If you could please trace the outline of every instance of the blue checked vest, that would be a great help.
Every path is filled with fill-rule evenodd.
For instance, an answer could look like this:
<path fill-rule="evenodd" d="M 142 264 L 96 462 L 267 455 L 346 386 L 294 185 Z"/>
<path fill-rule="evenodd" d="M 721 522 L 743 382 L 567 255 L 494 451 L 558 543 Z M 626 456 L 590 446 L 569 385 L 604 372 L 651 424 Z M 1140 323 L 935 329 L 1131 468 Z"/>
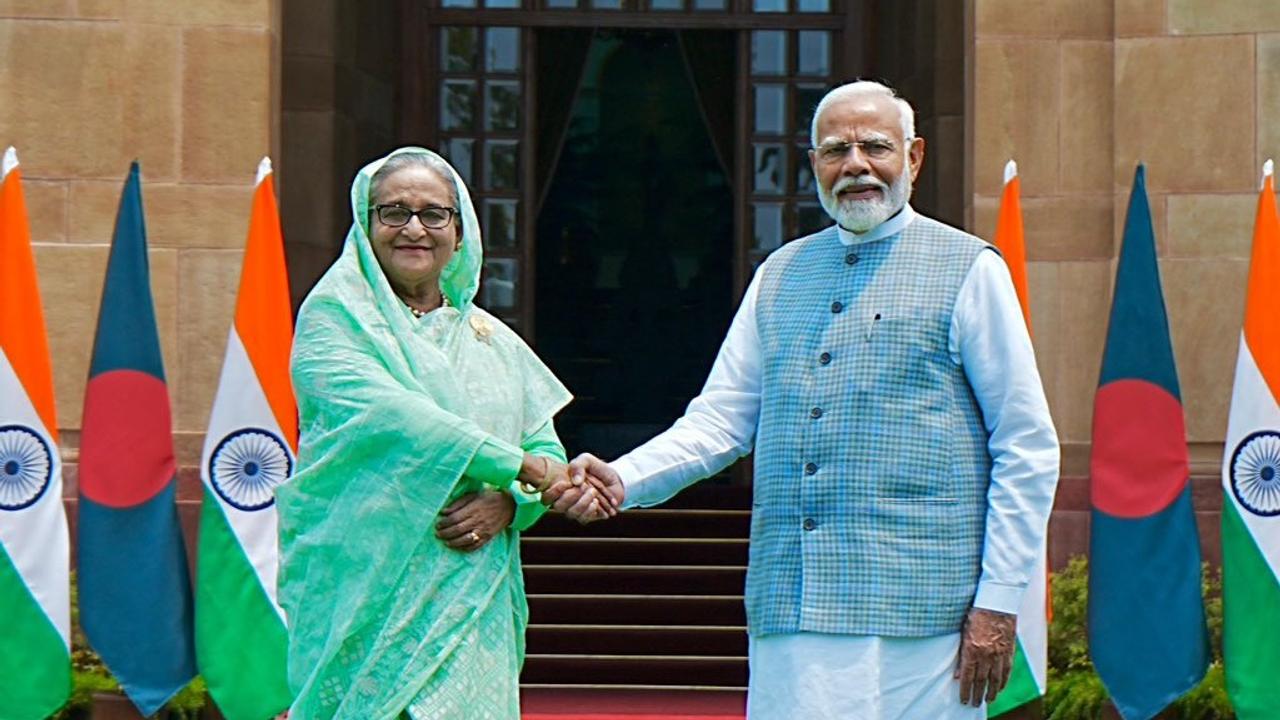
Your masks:
<path fill-rule="evenodd" d="M 757 315 L 763 360 L 762 404 L 755 453 L 755 477 L 746 604 L 750 632 L 757 635 L 803 632 L 922 637 L 958 631 L 974 596 L 980 570 L 991 463 L 982 416 L 963 370 L 950 360 L 948 341 L 955 298 L 977 254 L 992 247 L 972 236 L 919 215 L 899 234 L 860 245 L 842 246 L 834 226 L 784 246 L 763 264 Z"/>

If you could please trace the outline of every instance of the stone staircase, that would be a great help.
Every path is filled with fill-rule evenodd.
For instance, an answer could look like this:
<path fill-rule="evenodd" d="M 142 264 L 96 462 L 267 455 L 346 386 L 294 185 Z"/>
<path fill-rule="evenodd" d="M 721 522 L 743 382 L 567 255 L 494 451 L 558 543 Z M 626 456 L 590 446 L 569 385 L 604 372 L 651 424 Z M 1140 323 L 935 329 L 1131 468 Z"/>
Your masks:
<path fill-rule="evenodd" d="M 693 488 L 661 508 L 631 510 L 612 520 L 582 527 L 559 516 L 546 516 L 522 538 L 522 554 L 530 611 L 526 661 L 521 681 L 526 692 L 570 690 L 744 692 L 747 682 L 747 640 L 742 599 L 750 518 L 750 489 L 728 484 Z"/>

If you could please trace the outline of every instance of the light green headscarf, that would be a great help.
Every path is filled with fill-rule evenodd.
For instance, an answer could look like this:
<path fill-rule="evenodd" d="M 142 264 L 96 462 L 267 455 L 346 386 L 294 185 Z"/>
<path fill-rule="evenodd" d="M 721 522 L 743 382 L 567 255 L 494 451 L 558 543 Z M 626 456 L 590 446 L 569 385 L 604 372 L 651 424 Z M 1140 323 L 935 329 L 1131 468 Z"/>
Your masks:
<path fill-rule="evenodd" d="M 427 683 L 437 681 L 457 645 L 494 601 L 512 601 L 521 638 L 526 610 L 519 573 L 518 535 L 509 530 L 472 554 L 449 550 L 433 534 L 439 511 L 455 497 L 479 485 L 462 474 L 486 437 L 516 444 L 542 426 L 571 399 L 567 391 L 514 332 L 474 303 L 483 258 L 478 223 L 466 186 L 448 164 L 456 190 L 463 245 L 442 272 L 441 288 L 451 303 L 419 319 L 397 298 L 373 254 L 368 232 L 371 179 L 388 158 L 403 153 L 435 154 L 420 148 L 404 148 L 361 169 L 351 189 L 353 221 L 341 256 L 313 289 L 298 314 L 291 371 L 300 413 L 300 447 L 296 475 L 277 489 L 281 546 L 280 601 L 290 622 L 289 681 L 297 696 L 291 719 L 336 718 L 391 720 Z"/>

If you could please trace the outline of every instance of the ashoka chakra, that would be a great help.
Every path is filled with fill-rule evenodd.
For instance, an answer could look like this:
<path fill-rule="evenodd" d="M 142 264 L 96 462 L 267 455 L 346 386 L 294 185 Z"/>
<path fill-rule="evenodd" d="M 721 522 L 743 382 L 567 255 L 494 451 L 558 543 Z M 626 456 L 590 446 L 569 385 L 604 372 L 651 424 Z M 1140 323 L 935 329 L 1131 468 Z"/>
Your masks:
<path fill-rule="evenodd" d="M 218 495 L 231 506 L 244 511 L 253 511 L 265 509 L 274 503 L 273 488 L 291 475 L 294 462 L 285 443 L 275 434 L 259 428 L 244 428 L 228 434 L 217 446 L 210 458 L 208 471 L 211 483 Z"/>
<path fill-rule="evenodd" d="M 52 481 L 53 459 L 49 444 L 31 428 L 20 425 L 5 425 L 0 428 L 0 510 L 14 511 L 26 508 L 38 501 Z"/>
<path fill-rule="evenodd" d="M 1267 430 L 1255 432 L 1245 437 L 1237 446 L 1232 456 L 1229 467 L 1231 488 L 1236 498 L 1245 509 L 1259 516 L 1280 516 L 1280 433 Z"/>

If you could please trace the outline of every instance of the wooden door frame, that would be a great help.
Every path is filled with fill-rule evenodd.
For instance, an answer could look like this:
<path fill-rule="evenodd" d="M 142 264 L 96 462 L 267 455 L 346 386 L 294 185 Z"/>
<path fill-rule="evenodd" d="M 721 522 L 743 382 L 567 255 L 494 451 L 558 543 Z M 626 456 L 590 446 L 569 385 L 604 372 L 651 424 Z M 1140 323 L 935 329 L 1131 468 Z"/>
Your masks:
<path fill-rule="evenodd" d="M 839 75 L 850 79 L 873 70 L 874 8 L 869 1 L 850 0 L 843 10 L 825 14 L 785 13 L 750 13 L 750 0 L 730 0 L 730 10 L 724 14 L 714 13 L 649 11 L 444 9 L 434 0 L 400 0 L 403 66 L 400 89 L 402 116 L 400 141 L 434 147 L 438 144 L 438 92 L 439 45 L 433 28 L 440 26 L 513 27 L 532 29 L 554 27 L 733 31 L 738 35 L 734 96 L 737 108 L 746 107 L 750 85 L 749 33 L 753 30 L 827 30 L 835 33 L 833 64 Z M 522 205 L 520 264 L 519 331 L 532 346 L 536 341 L 535 315 L 537 198 L 536 175 L 537 128 L 529 120 L 521 125 L 521 178 L 520 201 Z M 735 171 L 732 180 L 734 217 L 733 304 L 739 302 L 748 281 L 750 150 L 750 120 L 744 111 L 735 114 Z M 521 43 L 523 84 L 522 107 L 526 118 L 537 118 L 536 32 L 529 32 Z"/>

